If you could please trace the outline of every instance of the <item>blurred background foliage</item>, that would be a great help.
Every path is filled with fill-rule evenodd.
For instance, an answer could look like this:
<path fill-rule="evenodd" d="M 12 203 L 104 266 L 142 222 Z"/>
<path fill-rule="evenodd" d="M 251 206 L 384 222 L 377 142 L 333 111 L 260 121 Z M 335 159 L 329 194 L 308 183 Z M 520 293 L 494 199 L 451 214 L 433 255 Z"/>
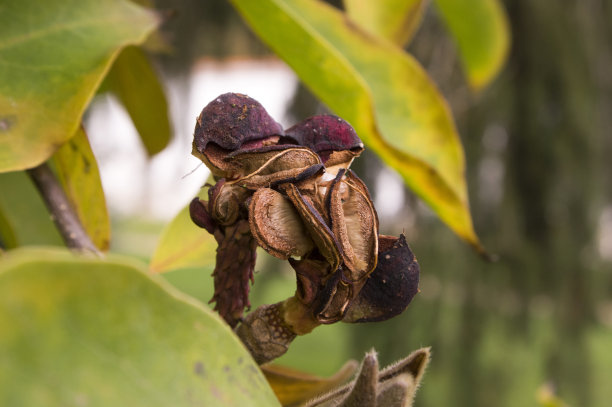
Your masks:
<path fill-rule="evenodd" d="M 612 93 L 610 26 L 612 3 L 597 1 L 515 1 L 506 3 L 513 43 L 505 68 L 490 87 L 474 94 L 465 80 L 456 47 L 433 6 L 426 9 L 422 24 L 408 49 L 422 63 L 450 103 L 466 153 L 468 187 L 476 230 L 488 250 L 500 256 L 496 263 L 485 263 L 460 241 L 407 190 L 403 191 L 404 206 L 391 216 L 381 216 L 381 231 L 388 234 L 406 233 L 422 267 L 421 293 L 402 316 L 379 324 L 324 326 L 297 340 L 281 362 L 318 374 L 332 374 L 348 358 L 358 358 L 373 346 L 386 364 L 419 346 L 432 345 L 434 357 L 416 401 L 419 406 L 495 406 L 537 405 L 542 387 L 551 388 L 570 406 L 607 406 L 612 396 L 609 382 L 612 378 L 612 255 L 611 251 L 612 170 L 609 158 L 612 149 L 610 108 Z M 157 1 L 157 7 L 178 10 L 162 29 L 172 34 L 174 53 L 157 59 L 167 74 L 182 77 L 197 58 L 257 58 L 270 55 L 227 3 L 220 1 Z M 282 263 L 260 254 L 252 300 L 253 306 L 283 299 L 294 287 L 293 275 Z M 185 269 L 164 274 L 172 283 L 206 302 L 212 295 L 211 270 Z M 365 158 L 354 163 L 375 197 L 393 177 L 376 156 L 366 151 Z M 296 121 L 323 109 L 305 87 L 299 86 L 289 108 Z"/>
<path fill-rule="evenodd" d="M 513 43 L 502 71 L 490 85 L 482 89 L 482 75 L 465 78 L 466 64 L 459 55 L 463 44 L 447 34 L 457 30 L 435 6 L 452 2 L 440 0 L 425 8 L 423 19 L 407 49 L 426 69 L 450 105 L 466 155 L 466 177 L 475 229 L 487 250 L 498 256 L 498 262 L 487 263 L 448 229 L 372 152 L 367 151 L 354 167 L 379 204 L 389 199 L 388 190 L 401 205 L 381 213 L 381 231 L 386 234 L 405 233 L 421 265 L 421 291 L 403 315 L 383 323 L 356 325 L 339 324 L 317 328 L 312 334 L 299 338 L 279 362 L 319 375 L 331 375 L 349 358 L 359 359 L 372 347 L 377 349 L 383 366 L 422 346 L 432 346 L 433 358 L 415 404 L 419 406 L 501 406 L 560 405 L 557 396 L 570 406 L 608 406 L 612 396 L 612 237 L 612 147 L 612 74 L 609 68 L 612 61 L 612 3 L 605 0 L 516 0 L 504 2 Z M 169 97 L 173 123 L 193 123 L 196 117 L 189 117 L 190 76 L 200 61 L 244 61 L 277 58 L 251 31 L 228 2 L 221 0 L 157 0 L 140 2 L 162 11 L 166 19 L 158 34 L 150 38 L 145 49 L 167 89 L 171 82 L 177 97 Z M 160 238 L 200 244 L 190 236 L 173 236 L 167 222 L 141 215 L 147 211 L 137 207 L 124 212 L 111 209 L 112 251 L 133 254 L 149 261 Z M 11 173 L 0 176 L 0 196 L 0 229 L 13 230 L 10 224 L 44 212 L 22 173 Z M 287 265 L 260 252 L 252 295 L 252 307 L 288 298 L 295 288 L 294 276 Z M 146 150 L 153 155 L 169 142 L 170 122 L 151 128 L 139 104 L 120 91 L 137 82 L 117 63 L 99 92 L 111 91 L 117 95 L 141 132 L 152 132 Z M 190 267 L 188 260 L 162 276 L 182 290 L 205 302 L 212 298 L 212 267 Z M 298 86 L 286 108 L 293 123 L 325 109 L 303 84 Z M 46 228 L 5 234 L 4 246 L 61 242 L 48 218 Z M 141 79 L 156 81 L 140 50 L 130 49 L 116 62 L 130 65 L 143 64 Z M 175 127 L 175 140 L 188 153 L 192 128 Z M 152 269 L 171 263 L 157 252 Z M 142 89 L 158 100 L 159 84 Z M 176 169 L 164 168 L 172 180 L 181 178 Z M 113 152 L 93 149 L 100 161 Z M 151 169 L 147 163 L 140 168 L 145 173 Z M 167 107 L 155 106 L 156 113 Z"/>

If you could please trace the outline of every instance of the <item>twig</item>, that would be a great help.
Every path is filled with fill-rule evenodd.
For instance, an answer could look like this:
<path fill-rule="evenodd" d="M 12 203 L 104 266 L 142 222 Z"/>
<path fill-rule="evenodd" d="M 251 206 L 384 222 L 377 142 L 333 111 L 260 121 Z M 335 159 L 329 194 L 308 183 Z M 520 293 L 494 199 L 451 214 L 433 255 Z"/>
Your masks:
<path fill-rule="evenodd" d="M 93 243 L 83 227 L 65 193 L 54 174 L 46 163 L 44 163 L 27 171 L 41 195 L 50 213 L 52 218 L 68 248 L 100 254 L 100 252 Z"/>

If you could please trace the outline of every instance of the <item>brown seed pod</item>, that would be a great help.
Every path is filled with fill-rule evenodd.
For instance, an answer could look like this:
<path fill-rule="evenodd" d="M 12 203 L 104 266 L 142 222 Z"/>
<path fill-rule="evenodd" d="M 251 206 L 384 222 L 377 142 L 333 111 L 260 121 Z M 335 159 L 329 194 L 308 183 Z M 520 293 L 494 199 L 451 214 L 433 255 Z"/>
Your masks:
<path fill-rule="evenodd" d="M 226 159 L 242 175 L 233 182 L 250 189 L 273 186 L 285 182 L 299 181 L 304 175 L 313 176 L 322 171 L 323 167 L 318 156 L 309 149 L 301 147 L 273 146 L 274 147 L 283 147 L 283 149 L 273 148 L 264 148 L 237 152 Z"/>
<path fill-rule="evenodd" d="M 281 259 L 286 259 L 292 256 L 302 256 L 314 249 L 314 243 L 307 233 L 302 221 L 291 202 L 280 193 L 268 188 L 259 188 L 253 196 L 249 208 L 249 222 L 252 233 L 261 247 L 272 255 Z"/>
<path fill-rule="evenodd" d="M 304 304 L 308 306 L 312 306 L 319 296 L 320 289 L 324 286 L 323 281 L 330 276 L 330 267 L 327 261 L 320 259 L 307 257 L 299 260 L 289 258 L 289 263 L 295 271 L 297 283 L 296 297 Z"/>
<path fill-rule="evenodd" d="M 314 314 L 317 320 L 323 324 L 329 324 L 334 323 L 342 319 L 351 301 L 361 285 L 358 283 L 349 282 L 344 280 L 342 268 L 338 268 L 335 273 L 330 276 L 325 283 L 324 287 L 320 291 L 318 295 L 317 300 L 314 305 Z"/>
<path fill-rule="evenodd" d="M 236 185 L 228 184 L 225 179 L 220 179 L 209 191 L 209 195 L 210 199 L 209 203 L 211 215 L 216 222 L 222 225 L 229 225 L 234 223 L 240 216 L 243 204 L 251 193 L 251 191 Z"/>
<path fill-rule="evenodd" d="M 347 270 L 346 277 L 351 281 L 355 282 L 365 279 L 376 267 L 378 248 L 378 218 L 368 191 L 364 183 L 351 171 L 340 170 L 335 182 L 329 187 L 328 195 L 326 199 L 331 220 L 331 229 L 340 243 L 342 258 Z"/>
<path fill-rule="evenodd" d="M 286 184 L 284 189 L 287 195 L 297 210 L 309 235 L 318 249 L 320 253 L 328 262 L 332 271 L 339 268 L 341 260 L 341 253 L 340 244 L 320 214 L 315 208 L 309 197 L 302 195 L 297 187 L 292 184 Z"/>
<path fill-rule="evenodd" d="M 399 314 L 406 308 L 418 291 L 419 275 L 419 265 L 414 255 L 409 248 L 404 235 L 397 237 L 381 235 L 379 238 L 380 248 L 377 267 L 367 280 L 355 300 L 351 303 L 342 321 L 347 322 L 360 322 L 383 321 Z"/>

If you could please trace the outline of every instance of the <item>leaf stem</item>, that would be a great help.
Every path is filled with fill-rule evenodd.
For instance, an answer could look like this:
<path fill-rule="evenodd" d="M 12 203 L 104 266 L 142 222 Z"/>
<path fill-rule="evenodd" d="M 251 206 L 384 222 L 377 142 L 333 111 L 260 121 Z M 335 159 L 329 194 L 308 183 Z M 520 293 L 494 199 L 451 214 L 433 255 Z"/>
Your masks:
<path fill-rule="evenodd" d="M 91 240 L 85 230 L 59 182 L 46 162 L 36 167 L 27 170 L 28 174 L 34 183 L 41 195 L 50 213 L 52 218 L 66 245 L 68 248 L 99 254 L 101 253 Z"/>

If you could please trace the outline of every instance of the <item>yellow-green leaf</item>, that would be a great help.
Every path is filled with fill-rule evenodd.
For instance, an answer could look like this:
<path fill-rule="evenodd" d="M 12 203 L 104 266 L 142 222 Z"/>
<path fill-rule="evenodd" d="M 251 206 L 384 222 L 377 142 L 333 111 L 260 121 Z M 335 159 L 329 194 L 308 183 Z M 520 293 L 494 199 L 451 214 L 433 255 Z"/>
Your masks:
<path fill-rule="evenodd" d="M 104 251 L 108 250 L 110 242 L 110 222 L 97 164 L 86 135 L 83 129 L 79 128 L 78 133 L 55 152 L 52 159 L 59 180 L 66 194 L 85 230 L 93 242 L 99 249 Z"/>
<path fill-rule="evenodd" d="M 353 125 L 364 142 L 388 164 L 399 172 L 407 184 L 428 203 L 446 224 L 460 236 L 481 250 L 478 239 L 473 230 L 464 176 L 465 166 L 463 150 L 448 106 L 424 70 L 415 59 L 387 41 L 381 41 L 365 33 L 337 10 L 321 2 L 312 0 L 264 0 L 256 2 L 245 0 L 231 0 L 258 35 L 281 57 L 289 64 L 314 93 L 334 111 Z"/>
<path fill-rule="evenodd" d="M 299 405 L 315 397 L 342 385 L 354 374 L 359 364 L 354 360 L 349 360 L 339 371 L 329 378 L 323 378 L 290 368 L 274 364 L 263 365 L 262 370 L 272 389 L 283 406 L 290 406 Z"/>
<path fill-rule="evenodd" d="M 258 367 L 230 328 L 211 310 L 146 272 L 141 264 L 116 256 L 109 256 L 105 259 L 77 257 L 66 250 L 38 249 L 16 249 L 0 256 L 0 350 L 0 406 L 175 406 L 280 406 Z"/>
<path fill-rule="evenodd" d="M 460 58 L 470 85 L 475 90 L 480 90 L 489 84 L 500 71 L 507 57 L 510 44 L 510 34 L 509 25 L 505 10 L 499 0 L 472 0 L 468 1 L 446 0 L 435 0 L 436 6 L 458 46 Z"/>
<path fill-rule="evenodd" d="M 158 244 L 152 257 L 149 270 L 158 273 L 189 267 L 200 267 L 207 268 L 212 272 L 215 265 L 217 244 L 213 236 L 209 234 L 206 230 L 200 228 L 191 221 L 189 213 L 189 207 L 185 206 L 179 213 L 166 227 L 162 233 Z"/>
<path fill-rule="evenodd" d="M 119 50 L 126 45 L 142 42 L 158 23 L 158 18 L 154 13 L 126 0 L 3 0 L 0 9 L 0 102 L 0 172 L 10 171 L 34 167 L 49 158 L 57 148 L 74 135 L 78 128 L 83 113 Z"/>
<path fill-rule="evenodd" d="M 10 249 L 26 245 L 52 245 L 63 246 L 64 243 L 52 220 L 48 211 L 39 193 L 28 176 L 23 170 L 18 172 L 0 173 L 0 246 Z"/>
<path fill-rule="evenodd" d="M 346 11 L 349 17 L 355 22 L 368 31 L 376 35 L 383 37 L 400 46 L 403 46 L 409 42 L 420 25 L 428 0 L 378 0 L 374 1 L 354 0 L 344 0 Z"/>
<path fill-rule="evenodd" d="M 166 147 L 170 139 L 171 133 L 167 102 L 163 88 L 153 67 L 142 49 L 135 46 L 130 46 L 123 49 L 117 58 L 110 71 L 107 78 L 108 89 L 117 95 L 130 116 L 149 155 L 154 155 Z"/>

